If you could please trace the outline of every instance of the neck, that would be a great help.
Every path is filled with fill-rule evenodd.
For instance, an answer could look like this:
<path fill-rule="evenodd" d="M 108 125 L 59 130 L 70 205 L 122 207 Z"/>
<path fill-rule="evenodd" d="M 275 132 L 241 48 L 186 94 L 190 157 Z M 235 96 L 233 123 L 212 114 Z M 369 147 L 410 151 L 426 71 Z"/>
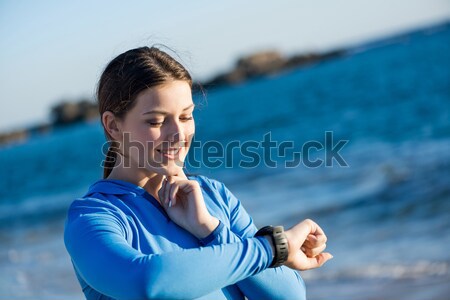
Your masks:
<path fill-rule="evenodd" d="M 162 185 L 162 182 L 164 178 L 164 175 L 150 172 L 146 170 L 141 170 L 133 168 L 125 168 L 116 166 L 112 170 L 108 177 L 105 179 L 113 179 L 120 180 L 132 183 L 145 189 L 152 196 L 159 201 L 158 192 Z"/>

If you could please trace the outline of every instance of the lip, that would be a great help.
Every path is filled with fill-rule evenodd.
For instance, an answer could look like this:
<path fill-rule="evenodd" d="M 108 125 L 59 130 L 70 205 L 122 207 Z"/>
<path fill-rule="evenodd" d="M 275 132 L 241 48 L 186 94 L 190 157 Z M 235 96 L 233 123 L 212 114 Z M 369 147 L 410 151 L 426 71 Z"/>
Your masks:
<path fill-rule="evenodd" d="M 170 159 L 175 159 L 178 155 L 182 147 L 170 147 L 172 148 L 164 149 L 156 149 L 157 152 L 161 154 L 161 155 Z"/>

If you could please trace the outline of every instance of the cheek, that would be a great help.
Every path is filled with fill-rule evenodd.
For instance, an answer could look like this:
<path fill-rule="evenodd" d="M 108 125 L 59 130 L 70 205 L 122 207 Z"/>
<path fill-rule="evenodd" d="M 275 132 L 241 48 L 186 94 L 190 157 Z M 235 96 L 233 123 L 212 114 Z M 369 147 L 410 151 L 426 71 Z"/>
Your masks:
<path fill-rule="evenodd" d="M 192 124 L 188 126 L 187 127 L 185 131 L 186 139 L 189 143 L 191 141 L 195 133 L 195 125 L 193 121 Z"/>
<path fill-rule="evenodd" d="M 158 130 L 148 130 L 145 136 L 143 137 L 146 141 L 146 148 L 150 150 L 157 148 L 161 143 L 162 141 L 162 136 L 160 131 Z"/>
<path fill-rule="evenodd" d="M 139 150 L 139 156 L 144 155 L 148 151 L 154 149 L 159 144 L 159 140 L 161 135 L 158 130 L 154 130 L 147 128 L 142 128 L 141 130 L 137 130 L 130 134 L 128 140 L 129 140 L 128 147 L 134 154 L 133 149 L 138 149 L 147 150 L 143 153 Z"/>

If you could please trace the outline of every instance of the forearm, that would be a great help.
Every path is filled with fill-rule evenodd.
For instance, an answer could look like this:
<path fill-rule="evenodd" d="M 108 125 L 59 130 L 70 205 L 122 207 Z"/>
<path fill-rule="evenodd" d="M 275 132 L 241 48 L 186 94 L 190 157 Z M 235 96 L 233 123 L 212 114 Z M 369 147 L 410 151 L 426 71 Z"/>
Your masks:
<path fill-rule="evenodd" d="M 149 298 L 164 299 L 187 299 L 196 298 L 207 294 L 213 291 L 235 283 L 248 277 L 259 273 L 268 267 L 271 261 L 270 253 L 268 253 L 267 245 L 262 244 L 262 239 L 256 240 L 251 238 L 237 243 L 220 245 L 191 249 L 175 253 L 166 253 L 158 256 L 156 260 L 150 265 L 157 266 L 150 269 L 148 276 L 148 281 L 145 285 L 148 287 L 147 294 Z"/>
<path fill-rule="evenodd" d="M 66 246 L 79 273 L 88 284 L 101 293 L 117 299 L 144 299 L 148 298 L 167 299 L 176 299 L 197 298 L 256 274 L 266 269 L 271 262 L 271 250 L 269 244 L 262 238 L 250 238 L 230 244 L 213 245 L 199 248 L 187 249 L 180 251 L 146 255 L 130 247 L 118 233 L 102 231 L 97 225 L 96 231 L 91 231 L 81 223 L 75 222 L 66 230 Z M 103 221 L 107 229 L 112 228 L 113 224 Z"/>
<path fill-rule="evenodd" d="M 249 300 L 272 299 L 290 299 L 301 300 L 306 299 L 306 292 L 305 285 L 299 273 L 285 266 L 274 268 L 269 268 L 260 273 L 240 281 L 237 284 L 239 288 Z"/>

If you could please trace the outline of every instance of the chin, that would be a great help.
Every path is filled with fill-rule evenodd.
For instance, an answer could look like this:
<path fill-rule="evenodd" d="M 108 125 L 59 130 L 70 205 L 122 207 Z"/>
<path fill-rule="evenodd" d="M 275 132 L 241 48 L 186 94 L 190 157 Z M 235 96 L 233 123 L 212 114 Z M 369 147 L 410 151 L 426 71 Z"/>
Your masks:
<path fill-rule="evenodd" d="M 174 163 L 170 163 L 169 165 L 164 165 L 156 169 L 153 169 L 152 171 L 161 175 L 170 176 L 174 176 L 178 175 L 183 172 L 183 170 L 182 165 L 178 166 L 178 165 Z"/>

